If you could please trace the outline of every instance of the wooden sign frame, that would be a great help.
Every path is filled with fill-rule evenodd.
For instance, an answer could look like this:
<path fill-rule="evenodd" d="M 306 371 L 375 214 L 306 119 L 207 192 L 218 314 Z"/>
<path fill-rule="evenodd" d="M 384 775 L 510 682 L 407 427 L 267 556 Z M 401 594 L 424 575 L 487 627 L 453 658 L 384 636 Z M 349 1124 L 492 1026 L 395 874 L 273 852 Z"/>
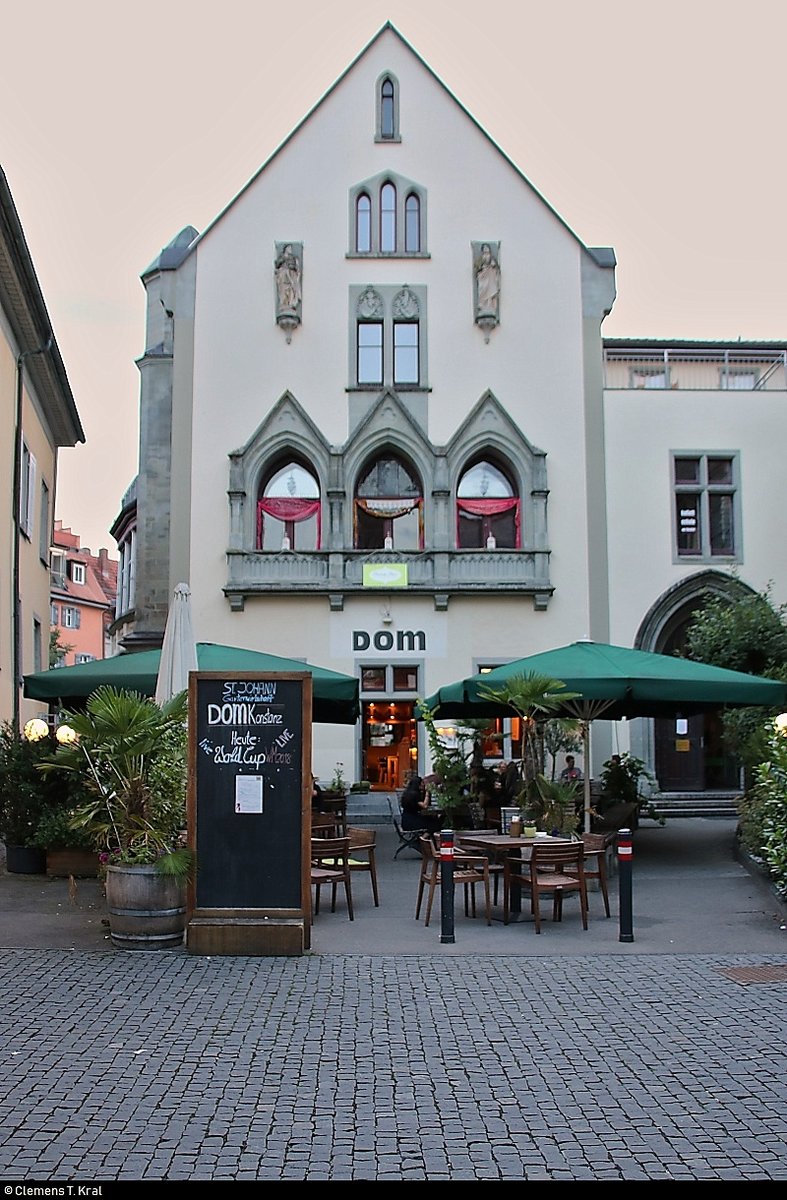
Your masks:
<path fill-rule="evenodd" d="M 208 955 L 299 955 L 311 947 L 310 828 L 312 736 L 312 678 L 308 672 L 264 673 L 191 672 L 189 678 L 189 727 L 188 842 L 196 857 L 196 871 L 189 887 L 186 944 L 189 953 Z"/>

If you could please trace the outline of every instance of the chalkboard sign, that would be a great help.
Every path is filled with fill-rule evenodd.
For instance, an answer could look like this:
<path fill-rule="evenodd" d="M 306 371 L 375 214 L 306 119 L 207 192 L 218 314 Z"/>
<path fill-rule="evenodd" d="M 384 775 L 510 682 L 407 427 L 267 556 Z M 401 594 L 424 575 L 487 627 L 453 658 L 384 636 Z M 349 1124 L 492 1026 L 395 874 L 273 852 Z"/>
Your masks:
<path fill-rule="evenodd" d="M 304 861 L 306 801 L 305 781 L 311 758 L 311 676 L 307 674 L 256 674 L 190 673 L 190 732 L 191 778 L 189 804 L 189 832 L 197 862 L 192 908 L 201 911 L 238 910 L 245 916 L 260 912 L 304 917 Z"/>

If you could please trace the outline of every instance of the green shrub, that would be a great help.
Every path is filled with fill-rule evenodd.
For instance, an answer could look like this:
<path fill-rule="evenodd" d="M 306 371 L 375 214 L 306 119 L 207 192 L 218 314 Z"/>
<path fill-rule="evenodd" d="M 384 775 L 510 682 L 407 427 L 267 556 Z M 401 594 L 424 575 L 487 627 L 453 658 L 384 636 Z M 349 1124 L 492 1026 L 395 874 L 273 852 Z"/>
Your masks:
<path fill-rule="evenodd" d="M 737 808 L 739 817 L 738 833 L 743 846 L 755 859 L 764 860 L 764 852 L 765 834 L 764 830 L 766 815 L 766 799 L 763 791 L 755 787 L 749 790 L 738 802 Z"/>
<path fill-rule="evenodd" d="M 768 739 L 769 759 L 756 768 L 753 804 L 762 806 L 762 855 L 778 892 L 787 898 L 787 735 L 777 719 L 771 727 Z"/>
<path fill-rule="evenodd" d="M 39 823 L 45 813 L 62 799 L 65 790 L 57 781 L 45 779 L 37 768 L 52 752 L 51 740 L 45 736 L 39 741 L 29 741 L 17 733 L 9 721 L 0 726 L 0 839 L 5 845 L 26 846 L 40 846 L 37 832 Z"/>

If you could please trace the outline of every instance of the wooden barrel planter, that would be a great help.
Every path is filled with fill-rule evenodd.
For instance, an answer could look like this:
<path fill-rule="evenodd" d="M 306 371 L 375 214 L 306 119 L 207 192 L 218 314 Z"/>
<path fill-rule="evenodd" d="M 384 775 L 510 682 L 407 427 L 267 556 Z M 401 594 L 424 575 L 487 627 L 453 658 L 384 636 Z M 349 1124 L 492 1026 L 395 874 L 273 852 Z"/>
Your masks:
<path fill-rule="evenodd" d="M 153 950 L 179 947 L 183 944 L 187 913 L 185 884 L 181 881 L 159 873 L 154 865 L 110 865 L 107 870 L 106 895 L 110 933 L 113 945 L 119 948 L 135 950 Z"/>

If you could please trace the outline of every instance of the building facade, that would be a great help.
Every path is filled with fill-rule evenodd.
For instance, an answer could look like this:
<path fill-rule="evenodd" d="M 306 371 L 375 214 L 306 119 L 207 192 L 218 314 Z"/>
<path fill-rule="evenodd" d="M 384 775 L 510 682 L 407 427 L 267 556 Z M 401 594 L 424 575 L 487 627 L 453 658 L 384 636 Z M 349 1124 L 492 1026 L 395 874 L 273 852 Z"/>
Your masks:
<path fill-rule="evenodd" d="M 21 697 L 22 675 L 48 667 L 50 616 L 50 554 L 57 480 L 58 449 L 85 441 L 78 413 L 7 179 L 0 169 L 0 432 L 0 582 L 0 720 L 18 724 L 38 712 L 38 705 Z"/>
<path fill-rule="evenodd" d="M 106 657 L 111 653 L 110 627 L 115 613 L 117 585 L 117 562 L 110 558 L 105 547 L 94 556 L 90 549 L 82 546 L 78 535 L 55 520 L 51 557 L 51 629 L 57 636 L 57 666 L 69 666 Z"/>
<path fill-rule="evenodd" d="M 393 27 L 386 25 L 244 189 L 204 232 L 183 229 L 142 275 L 147 294 L 146 343 L 141 360 L 139 473 L 118 520 L 133 587 L 118 604 L 115 632 L 126 649 L 160 644 L 174 585 L 189 582 L 197 638 L 267 650 L 358 676 L 364 713 L 357 729 L 315 728 L 315 767 L 324 779 L 340 761 L 345 777 L 392 788 L 429 766 L 415 704 L 442 684 L 498 663 L 583 638 L 665 648 L 705 587 L 761 586 L 776 574 L 772 543 L 746 524 L 761 514 L 743 488 L 756 432 L 741 429 L 743 390 L 764 426 L 777 412 L 785 371 L 775 347 L 761 347 L 755 388 L 738 362 L 709 392 L 687 358 L 685 383 L 662 382 L 667 346 L 604 343 L 603 323 L 615 300 L 615 253 L 583 244 Z M 655 733 L 647 727 L 639 736 L 649 759 L 655 755 Z M 505 740 L 489 748 L 507 757 Z"/>

